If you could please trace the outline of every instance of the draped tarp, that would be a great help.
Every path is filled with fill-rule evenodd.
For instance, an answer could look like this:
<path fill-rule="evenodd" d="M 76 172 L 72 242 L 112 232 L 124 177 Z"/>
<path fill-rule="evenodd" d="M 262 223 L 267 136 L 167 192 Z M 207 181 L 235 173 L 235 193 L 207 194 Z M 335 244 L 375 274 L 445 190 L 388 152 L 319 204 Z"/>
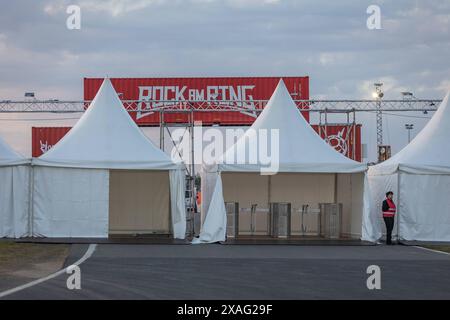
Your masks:
<path fill-rule="evenodd" d="M 173 234 L 174 238 L 179 239 L 184 239 L 186 232 L 186 220 L 185 197 L 185 175 L 184 170 L 181 169 L 177 170 L 169 170 L 170 184 L 171 213 L 172 220 L 172 224 Z"/>
<path fill-rule="evenodd" d="M 226 229 L 227 223 L 226 214 L 226 210 L 224 202 L 222 186 L 222 180 L 220 174 L 218 174 L 216 182 L 209 206 L 208 214 L 205 218 L 199 238 L 193 240 L 193 244 L 204 243 L 213 243 L 215 242 L 224 241 L 226 236 Z"/>

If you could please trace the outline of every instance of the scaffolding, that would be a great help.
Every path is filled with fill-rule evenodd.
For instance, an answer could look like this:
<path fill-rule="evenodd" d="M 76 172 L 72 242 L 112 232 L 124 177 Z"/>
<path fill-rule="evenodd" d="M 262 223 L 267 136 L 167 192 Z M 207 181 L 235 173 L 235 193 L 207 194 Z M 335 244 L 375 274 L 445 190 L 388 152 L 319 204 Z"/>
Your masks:
<path fill-rule="evenodd" d="M 432 99 L 396 100 L 381 100 L 376 99 L 372 100 L 296 100 L 294 101 L 300 110 L 304 112 L 327 112 L 331 113 L 364 112 L 389 111 L 435 111 L 441 100 Z M 168 111 L 187 112 L 191 112 L 192 109 L 196 112 L 226 111 L 243 112 L 247 114 L 254 114 L 261 111 L 269 100 L 242 100 L 238 101 L 234 100 L 211 100 L 193 101 L 183 100 L 179 101 L 145 100 L 122 100 L 125 108 L 128 112 L 157 112 L 161 110 Z M 5 100 L 0 100 L 0 113 L 32 112 L 67 113 L 82 112 L 90 105 L 91 101 L 71 101 L 49 100 L 23 100 L 19 101 Z"/>

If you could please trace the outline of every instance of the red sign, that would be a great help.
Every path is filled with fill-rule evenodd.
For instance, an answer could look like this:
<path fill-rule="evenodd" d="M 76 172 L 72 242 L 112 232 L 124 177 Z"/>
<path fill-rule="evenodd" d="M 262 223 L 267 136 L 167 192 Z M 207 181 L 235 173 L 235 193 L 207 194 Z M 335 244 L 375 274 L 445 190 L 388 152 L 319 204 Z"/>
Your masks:
<path fill-rule="evenodd" d="M 337 125 L 320 126 L 316 125 L 312 126 L 316 132 L 320 132 L 321 137 L 323 138 L 327 137 L 328 143 L 334 147 L 338 151 L 344 154 L 348 157 L 357 161 L 362 161 L 361 148 L 361 125 L 350 125 L 341 124 Z M 61 139 L 71 128 L 69 127 L 32 127 L 32 157 L 38 157 L 47 151 Z"/>
<path fill-rule="evenodd" d="M 38 157 L 49 150 L 52 147 L 72 128 L 69 127 L 32 127 L 32 157 Z"/>
<path fill-rule="evenodd" d="M 199 103 L 206 100 L 213 101 L 213 104 L 228 105 L 234 102 L 241 107 L 251 109 L 261 108 L 260 100 L 269 100 L 280 79 L 283 79 L 294 100 L 309 100 L 309 77 L 217 77 L 213 78 L 111 78 L 111 81 L 121 100 L 138 101 L 152 100 L 152 102 L 141 102 L 136 105 L 137 112 L 130 112 L 133 119 L 140 125 L 160 125 L 160 119 L 159 112 L 153 112 L 152 109 L 161 107 L 162 103 L 157 101 L 172 101 L 176 102 L 187 101 L 193 103 L 195 109 L 200 110 L 205 108 L 205 103 Z M 255 119 L 255 115 L 250 112 L 236 112 L 232 111 L 220 112 L 199 111 L 194 113 L 194 121 L 202 121 L 203 125 L 221 124 L 226 125 L 251 125 Z M 84 100 L 93 100 L 103 80 L 99 78 L 84 78 Z M 188 122 L 188 113 L 171 113 L 164 115 L 164 121 L 168 123 L 177 123 Z M 303 113 L 304 118 L 309 122 L 309 113 Z M 246 101 L 245 105 L 241 106 L 240 101 Z"/>
<path fill-rule="evenodd" d="M 334 148 L 339 152 L 356 161 L 361 162 L 362 160 L 361 133 L 361 125 L 357 124 L 353 125 L 354 124 L 345 125 L 347 124 L 336 124 L 334 125 L 312 125 L 313 129 Z"/>

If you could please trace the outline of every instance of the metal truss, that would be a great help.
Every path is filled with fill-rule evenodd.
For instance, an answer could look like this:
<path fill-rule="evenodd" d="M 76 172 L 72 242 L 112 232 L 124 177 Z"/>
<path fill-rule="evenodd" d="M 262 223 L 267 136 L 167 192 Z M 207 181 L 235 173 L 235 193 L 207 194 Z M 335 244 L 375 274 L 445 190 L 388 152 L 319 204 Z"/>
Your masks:
<path fill-rule="evenodd" d="M 296 100 L 295 102 L 300 109 L 306 112 L 333 113 L 392 111 L 435 111 L 441 100 L 431 99 L 397 100 L 384 100 L 380 101 L 376 100 Z M 267 100 L 227 101 L 206 100 L 200 101 L 152 101 L 122 100 L 124 106 L 128 112 L 140 112 L 144 113 L 162 111 L 190 112 L 193 110 L 196 112 L 226 112 L 230 111 L 247 113 L 255 115 L 262 110 L 267 103 Z M 18 101 L 4 100 L 0 102 L 0 112 L 4 113 L 37 112 L 63 113 L 84 112 L 89 105 L 91 101 L 75 101 L 41 100 Z M 378 103 L 382 104 L 378 109 L 377 105 Z"/>

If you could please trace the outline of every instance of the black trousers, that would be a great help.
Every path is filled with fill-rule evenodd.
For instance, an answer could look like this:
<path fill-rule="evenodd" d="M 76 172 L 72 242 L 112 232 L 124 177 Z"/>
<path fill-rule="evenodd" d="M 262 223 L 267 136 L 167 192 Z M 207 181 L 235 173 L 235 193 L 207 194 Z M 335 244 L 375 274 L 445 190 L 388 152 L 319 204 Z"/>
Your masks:
<path fill-rule="evenodd" d="M 383 217 L 386 227 L 386 233 L 387 231 L 386 238 L 386 244 L 391 244 L 392 231 L 394 226 L 394 216 L 390 217 Z"/>

